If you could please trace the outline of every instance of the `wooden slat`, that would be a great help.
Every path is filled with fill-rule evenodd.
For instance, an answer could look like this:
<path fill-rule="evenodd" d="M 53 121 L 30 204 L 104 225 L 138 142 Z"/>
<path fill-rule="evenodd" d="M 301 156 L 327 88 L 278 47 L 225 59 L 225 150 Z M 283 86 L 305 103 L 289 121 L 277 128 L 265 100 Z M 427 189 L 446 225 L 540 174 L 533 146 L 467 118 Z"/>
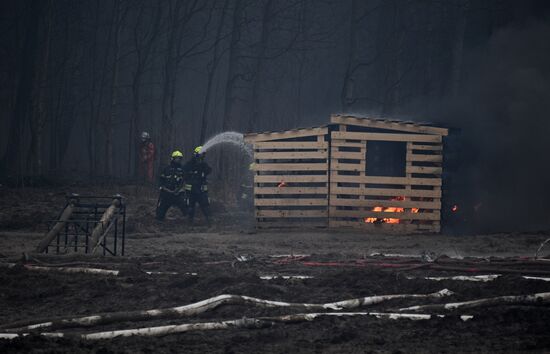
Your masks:
<path fill-rule="evenodd" d="M 279 183 L 283 181 L 287 183 L 317 183 L 328 182 L 328 175 L 254 175 L 254 183 Z"/>
<path fill-rule="evenodd" d="M 255 206 L 328 206 L 328 199 L 324 198 L 261 198 L 263 199 L 256 198 L 254 202 Z"/>
<path fill-rule="evenodd" d="M 441 178 L 420 178 L 398 177 L 390 177 L 368 176 L 349 176 L 345 175 L 331 174 L 331 182 L 357 183 L 378 184 L 387 184 L 406 185 L 441 186 L 442 182 Z"/>
<path fill-rule="evenodd" d="M 345 142 L 345 140 L 332 140 L 331 142 L 331 146 L 334 147 L 349 147 L 360 148 L 365 147 L 365 143 L 356 142 L 358 143 Z"/>
<path fill-rule="evenodd" d="M 429 155 L 415 154 L 407 153 L 406 157 L 406 161 L 430 162 L 441 162 L 444 160 L 443 159 L 442 155 Z"/>
<path fill-rule="evenodd" d="M 409 134 L 376 133 L 352 132 L 332 132 L 332 138 L 335 139 L 362 140 L 390 141 L 413 142 L 441 142 L 441 135 L 431 135 Z"/>
<path fill-rule="evenodd" d="M 345 220 L 329 219 L 329 227 L 333 228 L 336 227 L 349 227 L 359 229 L 373 233 L 390 234 L 422 233 L 423 232 L 439 232 L 439 230 L 436 231 L 436 227 L 432 225 L 421 225 L 405 223 L 395 224 L 380 223 L 378 224 L 366 223 L 359 221 L 347 221 Z"/>
<path fill-rule="evenodd" d="M 279 132 L 258 133 L 248 134 L 244 137 L 245 142 L 251 143 L 263 141 L 270 141 L 275 140 L 295 138 L 304 137 L 310 136 L 323 135 L 328 133 L 328 127 L 319 127 L 317 128 L 313 128 L 292 130 Z"/>
<path fill-rule="evenodd" d="M 328 146 L 328 142 L 317 142 L 319 141 L 311 142 L 304 142 L 292 141 L 290 142 L 257 142 L 253 144 L 254 149 L 258 150 L 259 149 L 311 149 L 313 150 L 327 148 Z"/>
<path fill-rule="evenodd" d="M 327 221 L 307 220 L 294 219 L 290 219 L 270 219 L 269 221 L 259 220 L 257 222 L 257 227 L 261 229 L 274 228 L 280 228 L 289 229 L 296 228 L 300 229 L 309 228 L 322 228 L 327 227 Z M 293 223 L 292 220 L 296 220 Z"/>
<path fill-rule="evenodd" d="M 442 173 L 442 169 L 441 167 L 437 167 L 417 166 L 406 166 L 406 173 L 410 173 L 431 174 L 440 174 Z"/>
<path fill-rule="evenodd" d="M 272 194 L 276 195 L 285 194 L 328 194 L 328 187 L 280 187 L 282 188 L 274 187 L 255 187 L 254 190 L 254 194 L 258 195 L 265 194 Z"/>
<path fill-rule="evenodd" d="M 336 159 L 348 159 L 361 160 L 365 160 L 367 155 L 361 152 L 351 152 L 337 151 L 335 152 L 331 152 L 331 158 Z"/>
<path fill-rule="evenodd" d="M 410 189 L 412 190 L 400 189 L 390 189 L 368 188 L 337 187 L 335 188 L 331 188 L 331 194 L 365 195 L 370 196 L 391 196 L 418 197 L 441 198 L 441 190 L 418 190 Z"/>
<path fill-rule="evenodd" d="M 443 146 L 441 145 L 416 145 L 414 144 L 409 147 L 408 146 L 408 150 L 413 150 L 432 151 L 441 151 L 443 150 Z"/>
<path fill-rule="evenodd" d="M 403 122 L 397 122 L 379 121 L 366 118 L 360 118 L 348 116 L 332 115 L 331 118 L 331 123 L 335 123 L 375 128 L 411 132 L 435 134 L 444 136 L 448 135 L 448 129 L 437 127 L 425 126 L 412 124 L 408 124 Z"/>
<path fill-rule="evenodd" d="M 259 163 L 254 166 L 254 171 L 326 171 L 328 167 L 328 163 L 279 163 L 281 164 L 273 163 Z"/>
<path fill-rule="evenodd" d="M 368 218 L 391 218 L 403 220 L 440 220 L 440 212 L 426 213 L 398 212 L 376 212 L 372 211 L 350 210 L 336 210 L 330 209 L 330 216 L 333 217 Z"/>
<path fill-rule="evenodd" d="M 256 217 L 261 218 L 292 218 L 313 217 L 317 218 L 324 217 L 328 216 L 328 210 L 256 210 Z"/>
<path fill-rule="evenodd" d="M 351 199 L 339 198 L 335 195 L 331 195 L 330 202 L 330 206 L 364 207 L 373 208 L 378 206 L 383 207 L 391 207 L 414 208 L 424 209 L 437 210 L 441 208 L 441 203 L 439 200 L 431 202 L 404 200 L 406 201 L 390 200 L 380 200 L 358 199 Z"/>
<path fill-rule="evenodd" d="M 326 150 L 323 151 L 294 152 L 286 151 L 278 152 L 280 151 L 274 152 L 254 152 L 254 159 L 325 159 L 329 156 Z"/>
<path fill-rule="evenodd" d="M 332 162 L 331 167 L 332 171 L 364 171 L 365 167 L 364 163 L 355 164 L 345 163 Z"/>

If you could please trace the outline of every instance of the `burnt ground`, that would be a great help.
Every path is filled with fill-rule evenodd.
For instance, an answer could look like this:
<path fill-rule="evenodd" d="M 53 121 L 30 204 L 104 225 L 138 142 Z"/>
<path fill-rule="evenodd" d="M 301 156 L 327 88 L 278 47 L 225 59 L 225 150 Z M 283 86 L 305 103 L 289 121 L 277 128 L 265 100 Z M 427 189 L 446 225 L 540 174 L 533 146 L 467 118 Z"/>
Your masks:
<path fill-rule="evenodd" d="M 24 262 L 45 266 L 81 266 L 122 270 L 118 276 L 29 270 L 21 266 L 22 253 L 31 251 L 43 236 L 46 221 L 55 216 L 63 204 L 65 193 L 83 187 L 75 186 L 67 188 L 0 190 L 0 263 L 19 263 L 15 268 L 0 268 L 0 316 L 2 324 L 23 320 L 180 306 L 223 294 L 247 295 L 264 299 L 294 302 L 323 303 L 373 295 L 434 292 L 446 288 L 456 293 L 444 299 L 400 299 L 360 308 L 352 311 L 385 311 L 418 304 L 452 302 L 504 295 L 516 295 L 550 291 L 550 282 L 524 279 L 521 275 L 550 270 L 550 266 L 529 264 L 518 257 L 532 257 L 541 243 L 550 236 L 544 232 L 529 234 L 384 236 L 338 231 L 332 232 L 315 230 L 258 232 L 254 229 L 249 214 L 238 207 L 214 201 L 215 218 L 212 226 L 188 226 L 177 211 L 171 212 L 165 224 L 152 221 L 156 197 L 154 191 L 141 187 L 87 187 L 95 193 L 110 194 L 113 189 L 127 197 L 129 219 L 126 257 L 107 257 L 76 254 L 35 256 Z M 96 341 L 88 341 L 71 338 L 45 338 L 35 335 L 13 340 L 0 340 L 0 352 L 113 353 L 248 352 L 257 353 L 308 352 L 336 353 L 391 352 L 550 352 L 550 307 L 542 305 L 509 305 L 440 312 L 451 316 L 421 321 L 380 319 L 368 316 L 349 318 L 323 318 L 308 322 L 280 324 L 260 329 L 233 329 L 175 334 L 159 337 L 133 337 Z M 271 309 L 229 304 L 190 318 L 119 323 L 82 329 L 67 329 L 66 332 L 86 332 L 279 315 L 300 312 L 292 309 Z M 496 266 L 497 259 L 449 259 L 443 255 L 454 257 L 502 257 L 508 260 L 498 268 L 519 269 L 521 273 L 506 273 L 491 282 L 445 281 L 425 280 L 425 276 L 492 274 L 499 272 L 473 272 L 472 267 Z M 423 258 L 382 258 L 371 255 L 377 252 L 416 255 L 425 254 Z M 467 266 L 472 272 L 431 269 L 432 264 Z M 310 279 L 259 279 L 264 275 L 308 275 Z M 461 314 L 474 315 L 473 319 L 464 322 L 457 317 Z M 307 255 L 307 257 L 275 258 L 271 255 Z M 147 274 L 142 271 L 176 272 L 177 274 Z M 239 261 L 236 257 L 245 255 L 247 260 Z"/>

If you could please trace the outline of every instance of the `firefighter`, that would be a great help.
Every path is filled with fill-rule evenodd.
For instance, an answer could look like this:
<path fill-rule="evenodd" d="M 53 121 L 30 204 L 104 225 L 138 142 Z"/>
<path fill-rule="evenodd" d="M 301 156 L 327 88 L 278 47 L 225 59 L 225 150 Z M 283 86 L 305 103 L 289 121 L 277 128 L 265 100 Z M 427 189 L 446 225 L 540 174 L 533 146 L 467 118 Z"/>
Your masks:
<path fill-rule="evenodd" d="M 153 174 L 153 168 L 155 151 L 155 147 L 151 140 L 150 136 L 147 131 L 142 132 L 140 137 L 139 154 L 139 172 L 140 176 L 144 176 L 145 180 L 150 183 L 153 183 L 154 179 Z"/>
<path fill-rule="evenodd" d="M 186 163 L 184 167 L 186 183 L 185 187 L 188 197 L 188 216 L 190 224 L 193 224 L 195 209 L 195 205 L 198 203 L 209 225 L 210 222 L 209 217 L 209 203 L 207 181 L 207 176 L 211 173 L 211 168 L 204 160 L 205 154 L 201 152 L 203 146 L 199 146 L 194 149 L 193 157 Z"/>
<path fill-rule="evenodd" d="M 156 220 L 163 220 L 168 210 L 171 206 L 177 206 L 181 211 L 184 216 L 187 215 L 187 199 L 184 182 L 184 172 L 182 164 L 183 154 L 179 151 L 174 151 L 171 155 L 171 161 L 169 165 L 164 168 L 160 176 L 160 186 L 159 199 L 157 204 L 156 215 Z"/>

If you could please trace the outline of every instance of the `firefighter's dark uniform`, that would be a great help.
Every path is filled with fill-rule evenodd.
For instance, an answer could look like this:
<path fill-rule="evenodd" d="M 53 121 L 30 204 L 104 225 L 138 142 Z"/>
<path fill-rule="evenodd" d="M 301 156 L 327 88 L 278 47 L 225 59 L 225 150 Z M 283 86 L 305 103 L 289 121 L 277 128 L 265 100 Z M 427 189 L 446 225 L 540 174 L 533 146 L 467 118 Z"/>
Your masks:
<path fill-rule="evenodd" d="M 173 161 L 168 166 L 164 168 L 160 176 L 160 193 L 156 211 L 156 218 L 159 220 L 163 220 L 168 210 L 171 206 L 176 206 L 180 209 L 184 216 L 187 215 L 187 200 L 184 185 L 184 171 L 180 163 Z"/>
<path fill-rule="evenodd" d="M 186 163 L 184 167 L 186 184 L 185 187 L 188 198 L 188 217 L 190 222 L 192 223 L 194 218 L 196 202 L 200 205 L 202 211 L 208 223 L 209 221 L 209 201 L 208 194 L 207 177 L 211 171 L 211 167 L 204 161 L 204 157 L 201 155 L 195 155 L 191 160 Z"/>

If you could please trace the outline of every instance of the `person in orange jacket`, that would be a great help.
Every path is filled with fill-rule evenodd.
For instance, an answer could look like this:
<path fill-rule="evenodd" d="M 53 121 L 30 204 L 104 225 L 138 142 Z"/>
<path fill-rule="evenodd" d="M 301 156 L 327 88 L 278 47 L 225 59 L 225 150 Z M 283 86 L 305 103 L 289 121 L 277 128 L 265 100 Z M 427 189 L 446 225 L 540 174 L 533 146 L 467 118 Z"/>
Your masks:
<path fill-rule="evenodd" d="M 144 131 L 142 132 L 140 137 L 139 156 L 139 175 L 145 177 L 146 182 L 153 183 L 154 181 L 154 176 L 153 169 L 155 153 L 155 147 L 151 140 L 149 133 Z"/>

